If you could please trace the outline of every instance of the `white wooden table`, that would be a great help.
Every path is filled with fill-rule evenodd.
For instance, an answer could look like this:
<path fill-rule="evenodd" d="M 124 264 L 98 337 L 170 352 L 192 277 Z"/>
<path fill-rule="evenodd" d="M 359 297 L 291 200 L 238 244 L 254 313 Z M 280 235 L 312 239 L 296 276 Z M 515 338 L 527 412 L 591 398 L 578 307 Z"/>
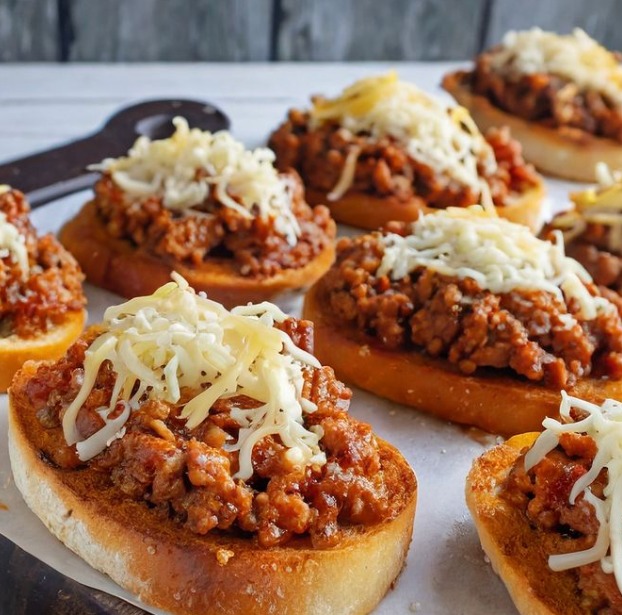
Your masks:
<path fill-rule="evenodd" d="M 194 98 L 214 103 L 230 115 L 234 135 L 251 146 L 263 145 L 268 134 L 284 118 L 288 107 L 307 105 L 311 93 L 336 94 L 347 84 L 360 77 L 396 67 L 404 79 L 412 80 L 425 90 L 443 95 L 438 85 L 442 74 L 455 64 L 368 64 L 165 64 L 135 65 L 0 65 L 0 161 L 21 156 L 95 131 L 112 112 L 134 100 L 162 98 Z M 503 587 L 484 560 L 462 497 L 464 479 L 472 459 L 495 441 L 491 438 L 473 438 L 461 429 L 357 391 L 351 410 L 353 414 L 374 424 L 378 433 L 401 448 L 418 474 L 420 486 L 415 534 L 407 566 L 395 590 L 389 593 L 379 608 L 380 614 L 417 612 L 426 614 L 459 613 L 470 615 L 485 613 L 515 613 Z M 548 182 L 557 205 L 564 200 L 568 185 L 560 182 Z M 11 565 L 6 550 L 0 550 L 0 570 Z M 117 602 L 117 607 L 93 607 L 96 613 L 124 610 Z M 17 591 L 4 587 L 0 592 Z M 0 515 L 12 513 L 0 509 Z"/>
<path fill-rule="evenodd" d="M 283 119 L 286 109 L 294 105 L 306 105 L 310 93 L 337 93 L 347 83 L 363 76 L 397 67 L 403 78 L 416 80 L 426 90 L 442 92 L 438 86 L 441 73 L 451 64 L 417 63 L 391 64 L 362 63 L 280 64 L 159 64 L 105 65 L 87 64 L 53 65 L 46 64 L 0 65 L 0 160 L 19 156 L 87 133 L 96 129 L 108 115 L 121 106 L 140 99 L 169 98 L 191 98 L 206 99 L 225 109 L 232 119 L 235 135 L 250 145 L 261 144 L 269 131 Z"/>

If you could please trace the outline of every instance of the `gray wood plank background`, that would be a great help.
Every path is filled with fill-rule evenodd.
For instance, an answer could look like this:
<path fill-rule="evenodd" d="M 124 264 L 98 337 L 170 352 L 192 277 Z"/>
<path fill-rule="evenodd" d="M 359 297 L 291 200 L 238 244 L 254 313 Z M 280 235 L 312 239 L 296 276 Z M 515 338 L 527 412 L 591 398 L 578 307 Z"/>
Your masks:
<path fill-rule="evenodd" d="M 277 36 L 277 59 L 285 60 L 424 60 L 464 58 L 473 55 L 479 48 L 485 0 L 385 0 L 381 2 L 374 0 L 283 0 Z"/>
<path fill-rule="evenodd" d="M 0 0 L 0 61 L 22 61 L 45 60 L 55 61 L 60 59 L 60 49 L 58 11 L 57 0 Z"/>
<path fill-rule="evenodd" d="M 205 60 L 220 61 L 269 60 L 271 46 L 272 0 L 98 0 L 71 0 L 70 17 L 72 22 L 73 38 L 69 46 L 69 60 L 86 61 L 184 61 Z"/>
<path fill-rule="evenodd" d="M 0 61 L 231 61 L 326 60 L 343 61 L 366 60 L 455 60 L 469 58 L 485 47 L 498 41 L 508 29 L 519 29 L 536 25 L 561 32 L 580 26 L 610 48 L 622 49 L 622 0 L 237 0 L 0 0 Z"/>
<path fill-rule="evenodd" d="M 552 0 L 495 0 L 491 5 L 484 43 L 486 47 L 499 41 L 508 29 L 524 29 L 535 26 L 560 32 L 569 32 L 575 27 L 581 27 L 597 40 L 612 49 L 622 49 L 622 2 L 618 0 Z"/>

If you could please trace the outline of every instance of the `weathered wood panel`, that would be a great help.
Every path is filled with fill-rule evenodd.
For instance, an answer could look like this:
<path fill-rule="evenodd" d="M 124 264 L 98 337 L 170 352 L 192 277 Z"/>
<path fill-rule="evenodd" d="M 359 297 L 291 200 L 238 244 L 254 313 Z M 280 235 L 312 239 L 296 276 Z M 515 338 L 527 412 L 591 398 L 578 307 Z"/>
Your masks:
<path fill-rule="evenodd" d="M 69 47 L 69 60 L 85 61 L 190 61 L 199 60 L 260 61 L 269 59 L 271 42 L 272 0 L 147 0 L 109 0 L 97 2 L 90 0 L 70 0 L 70 13 L 73 24 L 74 38 Z"/>
<path fill-rule="evenodd" d="M 180 0 L 0 0 L 0 61 L 32 61 L 65 59 L 77 61 L 181 61 L 204 60 L 219 61 L 312 60 L 424 60 L 469 58 L 481 48 L 498 42 L 507 30 L 538 26 L 564 33 L 579 25 L 610 48 L 622 49 L 622 0 L 382 0 Z"/>
<path fill-rule="evenodd" d="M 30 61 L 53 60 L 59 59 L 59 27 L 57 15 L 57 0 L 0 0 L 0 61 Z"/>
<path fill-rule="evenodd" d="M 622 30 L 620 26 L 622 18 L 622 0 L 539 0 L 494 0 L 491 11 L 485 39 L 488 46 L 499 42 L 508 29 L 522 29 L 538 26 L 543 29 L 564 33 L 570 32 L 574 27 L 581 27 L 597 40 L 612 49 L 622 49 Z"/>
<path fill-rule="evenodd" d="M 479 47 L 485 12 L 485 0 L 376 0 L 282 0 L 276 43 L 276 60 L 423 60 L 460 59 L 472 56 Z"/>

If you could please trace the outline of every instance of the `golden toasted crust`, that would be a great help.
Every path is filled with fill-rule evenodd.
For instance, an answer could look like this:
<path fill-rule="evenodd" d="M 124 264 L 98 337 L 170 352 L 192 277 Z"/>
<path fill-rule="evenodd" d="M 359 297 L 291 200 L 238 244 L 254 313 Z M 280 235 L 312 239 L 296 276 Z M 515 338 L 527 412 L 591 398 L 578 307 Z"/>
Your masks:
<path fill-rule="evenodd" d="M 420 197 L 414 197 L 407 201 L 403 201 L 391 196 L 383 197 L 374 196 L 364 193 L 350 191 L 336 201 L 328 201 L 326 193 L 308 187 L 305 193 L 307 201 L 312 205 L 323 204 L 328 206 L 334 219 L 339 222 L 364 229 L 374 230 L 384 226 L 390 221 L 403 221 L 408 222 L 415 221 L 422 212 L 429 213 L 439 210 L 425 206 L 425 201 Z M 499 215 L 514 222 L 523 224 L 530 227 L 534 232 L 538 232 L 542 224 L 542 204 L 545 192 L 544 184 L 540 183 L 514 199 L 511 203 L 505 206 L 496 208 Z"/>
<path fill-rule="evenodd" d="M 493 568 L 503 581 L 521 615 L 578 615 L 585 612 L 577 604 L 576 583 L 572 571 L 554 572 L 548 567 L 548 556 L 551 552 L 545 534 L 533 530 L 522 512 L 513 507 L 498 495 L 500 486 L 506 478 L 510 469 L 520 454 L 521 449 L 532 444 L 538 434 L 524 434 L 494 448 L 475 460 L 466 482 L 466 501 L 476 526 L 483 549 L 490 560 Z"/>
<path fill-rule="evenodd" d="M 576 128 L 551 128 L 507 113 L 492 104 L 486 97 L 474 94 L 463 83 L 464 71 L 459 71 L 445 76 L 441 84 L 460 104 L 468 109 L 479 128 L 485 130 L 491 127 L 509 126 L 513 136 L 522 144 L 525 159 L 534 164 L 541 172 L 576 181 L 592 182 L 597 181 L 595 174 L 596 162 L 604 162 L 614 169 L 622 168 L 622 144 L 610 139 L 598 137 Z"/>
<path fill-rule="evenodd" d="M 559 402 L 559 391 L 509 375 L 496 373 L 494 369 L 478 371 L 476 375 L 465 375 L 446 360 L 429 357 L 414 351 L 393 351 L 382 348 L 377 342 L 361 333 L 353 327 L 335 321 L 324 294 L 321 280 L 307 292 L 303 309 L 303 317 L 314 321 L 314 352 L 321 362 L 332 366 L 340 379 L 389 399 L 454 422 L 475 426 L 489 432 L 507 436 L 540 429 L 545 416 L 558 416 Z M 622 381 L 585 378 L 579 380 L 576 386 L 568 389 L 569 393 L 590 401 L 601 402 L 607 397 L 622 398 Z"/>
<path fill-rule="evenodd" d="M 21 338 L 15 335 L 0 339 L 0 393 L 6 392 L 14 375 L 26 361 L 31 360 L 56 359 L 61 357 L 72 343 L 77 339 L 82 332 L 86 318 L 86 314 L 84 310 L 68 312 L 64 319 L 45 333 L 31 338 Z"/>
<path fill-rule="evenodd" d="M 198 267 L 159 258 L 127 241 L 111 237 L 97 213 L 94 202 L 88 202 L 75 217 L 64 225 L 59 234 L 60 242 L 76 257 L 89 282 L 128 298 L 150 294 L 170 280 L 171 271 L 176 270 L 198 291 L 205 291 L 211 299 L 222 303 L 228 308 L 245 303 L 274 299 L 277 295 L 309 286 L 329 268 L 334 258 L 334 246 L 332 242 L 317 256 L 305 266 L 297 269 L 286 269 L 273 276 L 260 279 L 240 275 L 229 259 L 210 259 Z"/>
<path fill-rule="evenodd" d="M 265 549 L 256 546 L 251 539 L 215 532 L 200 536 L 182 529 L 174 522 L 147 509 L 143 503 L 124 500 L 93 471 L 61 472 L 44 461 L 29 441 L 26 415 L 31 409 L 18 405 L 24 395 L 9 395 L 9 450 L 15 482 L 29 507 L 38 515 L 52 533 L 87 562 L 139 597 L 144 602 L 181 615 L 239 614 L 262 615 L 269 613 L 297 614 L 368 613 L 381 600 L 402 569 L 411 538 L 416 503 L 417 483 L 413 472 L 398 451 L 386 443 L 380 442 L 390 463 L 395 465 L 403 490 L 403 509 L 394 520 L 365 528 L 353 527 L 334 548 L 322 550 L 312 548 L 307 538 L 295 538 L 285 546 Z M 17 391 L 36 369 L 36 364 L 28 363 L 16 377 L 12 390 Z"/>

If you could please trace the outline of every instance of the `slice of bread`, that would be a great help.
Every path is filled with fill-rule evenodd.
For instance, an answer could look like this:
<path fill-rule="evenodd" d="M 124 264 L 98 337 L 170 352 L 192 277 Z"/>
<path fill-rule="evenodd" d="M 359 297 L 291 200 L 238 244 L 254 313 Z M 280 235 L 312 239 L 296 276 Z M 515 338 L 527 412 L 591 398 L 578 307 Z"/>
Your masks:
<path fill-rule="evenodd" d="M 399 501 L 399 513 L 392 519 L 376 525 L 346 528 L 337 545 L 329 549 L 314 549 L 307 537 L 297 537 L 280 547 L 260 548 L 250 536 L 214 531 L 202 536 L 194 534 L 141 502 L 123 498 L 102 473 L 90 469 L 60 470 L 48 462 L 32 443 L 32 433 L 40 427 L 22 387 L 38 365 L 30 361 L 17 376 L 11 390 L 9 416 L 9 450 L 15 483 L 29 506 L 55 536 L 92 566 L 104 573 L 145 602 L 179 615 L 233 614 L 363 614 L 371 611 L 394 583 L 403 566 L 411 538 L 417 495 L 417 485 L 415 475 L 401 454 L 387 443 L 379 441 L 386 462 L 394 465 L 398 478 L 399 492 L 394 494 L 394 503 Z"/>
<path fill-rule="evenodd" d="M 575 576 L 572 571 L 554 572 L 548 566 L 549 547 L 546 534 L 532 529 L 524 514 L 499 496 L 499 490 L 523 448 L 531 446 L 539 434 L 531 433 L 517 436 L 494 448 L 475 460 L 466 482 L 466 501 L 476 526 L 482 546 L 495 571 L 501 577 L 521 615 L 584 615 L 586 611 L 579 606 Z"/>
<path fill-rule="evenodd" d="M 307 187 L 306 198 L 311 205 L 324 204 L 330 209 L 332 217 L 339 222 L 364 229 L 375 230 L 386 225 L 390 221 L 398 221 L 411 222 L 417 220 L 421 213 L 430 213 L 438 210 L 427 206 L 424 199 L 416 196 L 407 201 L 402 201 L 393 196 L 382 197 L 354 191 L 350 191 L 336 201 L 328 201 L 326 193 Z M 542 205 L 545 193 L 544 185 L 541 183 L 521 194 L 516 196 L 509 205 L 496 208 L 498 215 L 514 222 L 526 225 L 536 233 L 542 225 Z"/>
<path fill-rule="evenodd" d="M 22 366 L 28 360 L 56 359 L 61 357 L 72 343 L 79 337 L 83 330 L 87 314 L 84 310 L 68 312 L 61 322 L 53 326 L 46 332 L 31 338 L 23 338 L 13 335 L 6 337 L 0 337 L 0 364 L 2 368 L 0 372 L 0 393 L 6 392 L 14 375 Z"/>
<path fill-rule="evenodd" d="M 60 241 L 77 259 L 89 282 L 128 298 L 150 294 L 169 281 L 171 272 L 176 270 L 198 291 L 205 291 L 210 299 L 223 303 L 228 308 L 251 301 L 256 303 L 266 300 L 273 300 L 283 293 L 307 287 L 320 277 L 330 266 L 334 259 L 334 246 L 332 242 L 305 266 L 295 269 L 284 269 L 275 275 L 263 278 L 255 278 L 241 275 L 229 258 L 208 259 L 198 267 L 158 257 L 141 248 L 137 248 L 128 241 L 111 237 L 97 213 L 94 202 L 88 202 L 76 216 L 64 225 L 59 234 Z"/>
<path fill-rule="evenodd" d="M 320 281 L 306 293 L 302 317 L 314 321 L 314 352 L 321 362 L 332 366 L 339 379 L 396 402 L 411 406 L 450 421 L 474 426 L 489 432 L 507 436 L 541 429 L 542 420 L 547 416 L 559 416 L 559 391 L 494 369 L 479 370 L 473 375 L 466 375 L 446 359 L 433 358 L 414 350 L 389 350 L 381 347 L 378 341 L 357 330 L 352 326 L 337 322 L 333 317 Z M 601 402 L 607 397 L 622 399 L 622 380 L 582 378 L 567 392 L 590 401 Z"/>
<path fill-rule="evenodd" d="M 542 172 L 574 181 L 596 182 L 595 167 L 598 162 L 604 162 L 612 169 L 622 168 L 622 144 L 614 140 L 595 136 L 579 129 L 566 127 L 552 128 L 539 123 L 529 121 L 506 112 L 494 105 L 484 96 L 474 94 L 464 83 L 465 71 L 459 71 L 445 76 L 441 84 L 461 105 L 467 108 L 480 130 L 484 131 L 492 127 L 508 126 L 514 138 L 521 143 L 525 159 L 533 164 Z"/>

